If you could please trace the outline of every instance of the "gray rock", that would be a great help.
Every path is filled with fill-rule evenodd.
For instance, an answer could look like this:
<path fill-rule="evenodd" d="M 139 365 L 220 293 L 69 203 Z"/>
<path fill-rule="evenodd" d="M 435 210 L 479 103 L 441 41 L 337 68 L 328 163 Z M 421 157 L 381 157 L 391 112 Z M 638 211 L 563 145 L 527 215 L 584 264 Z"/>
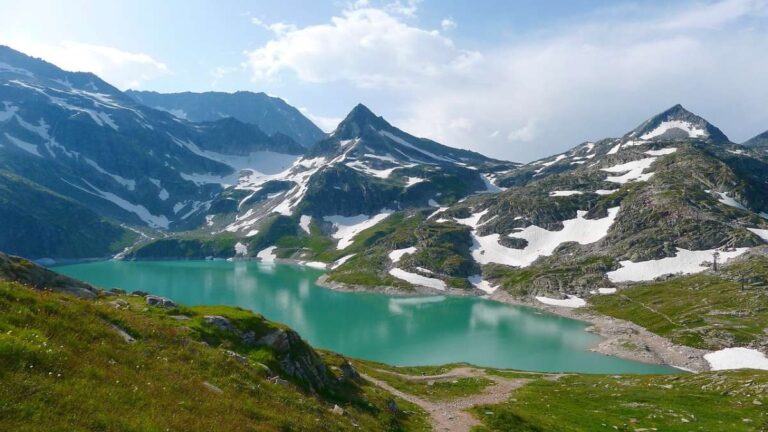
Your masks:
<path fill-rule="evenodd" d="M 248 364 L 248 359 L 244 356 L 240 354 L 230 350 L 225 350 L 225 353 L 234 359 L 243 364 Z"/>
<path fill-rule="evenodd" d="M 289 386 L 290 383 L 286 380 L 278 376 L 275 376 L 269 379 L 271 383 L 285 387 Z"/>
<path fill-rule="evenodd" d="M 351 381 L 356 379 L 360 377 L 359 373 L 356 370 L 349 362 L 345 360 L 340 367 L 342 374 L 341 381 Z"/>
<path fill-rule="evenodd" d="M 204 381 L 203 384 L 204 387 L 213 392 L 218 394 L 222 394 L 223 392 L 224 391 L 220 388 L 206 381 Z"/>
<path fill-rule="evenodd" d="M 204 322 L 217 328 L 222 331 L 230 332 L 234 333 L 239 334 L 239 331 L 234 327 L 229 319 L 222 316 L 212 315 L 205 315 L 204 318 Z"/>
<path fill-rule="evenodd" d="M 176 303 L 167 298 L 152 295 L 148 295 L 145 297 L 147 305 L 168 308 L 172 308 L 176 307 Z"/>
<path fill-rule="evenodd" d="M 339 415 L 343 415 L 344 413 L 344 409 L 339 406 L 336 404 L 335 404 L 331 411 L 333 413 Z"/>

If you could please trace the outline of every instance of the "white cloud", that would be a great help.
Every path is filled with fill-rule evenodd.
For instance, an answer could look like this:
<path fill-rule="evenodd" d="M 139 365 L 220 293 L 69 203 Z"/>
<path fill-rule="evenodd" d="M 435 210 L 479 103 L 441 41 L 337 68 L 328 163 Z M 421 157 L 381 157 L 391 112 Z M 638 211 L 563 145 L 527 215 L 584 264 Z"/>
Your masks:
<path fill-rule="evenodd" d="M 399 0 L 395 0 L 394 2 L 385 5 L 384 9 L 389 12 L 395 14 L 400 15 L 411 18 L 415 17 L 418 7 L 419 3 L 421 3 L 421 0 L 409 0 L 403 1 Z"/>
<path fill-rule="evenodd" d="M 282 22 L 268 23 L 257 17 L 252 17 L 251 19 L 252 23 L 269 31 L 270 31 L 276 35 L 279 36 L 285 33 L 292 32 L 297 30 L 297 25 Z"/>
<path fill-rule="evenodd" d="M 329 133 L 336 129 L 338 125 L 343 119 L 339 117 L 326 117 L 313 114 L 305 107 L 300 107 L 299 110 L 302 114 L 308 118 L 324 132 Z"/>
<path fill-rule="evenodd" d="M 445 31 L 449 31 L 454 29 L 457 27 L 457 23 L 451 18 L 446 18 L 441 21 L 441 28 Z"/>
<path fill-rule="evenodd" d="M 375 8 L 367 4 L 348 8 L 328 23 L 285 31 L 263 46 L 249 53 L 248 64 L 255 80 L 271 80 L 288 73 L 303 82 L 320 85 L 345 84 L 357 87 L 359 92 L 385 92 L 390 110 L 379 113 L 407 131 L 459 147 L 469 148 L 499 157 L 521 161 L 552 154 L 585 140 L 624 133 L 649 116 L 679 102 L 722 127 L 733 138 L 742 139 L 761 130 L 746 130 L 766 120 L 768 91 L 763 75 L 768 66 L 767 0 L 726 0 L 706 3 L 679 3 L 661 6 L 637 6 L 629 10 L 606 10 L 563 25 L 516 37 L 513 42 L 479 51 L 463 49 L 439 31 L 416 27 L 410 20 L 416 12 L 416 3 Z"/>
<path fill-rule="evenodd" d="M 296 74 L 300 80 L 315 83 L 327 83 L 337 81 L 347 81 L 359 87 L 391 86 L 398 87 L 418 85 L 424 80 L 441 75 L 447 69 L 460 69 L 468 67 L 478 58 L 479 54 L 457 49 L 451 40 L 434 31 L 424 30 L 405 24 L 395 15 L 384 10 L 371 8 L 344 10 L 340 16 L 332 18 L 330 24 L 317 25 L 286 32 L 249 54 L 249 61 L 255 80 L 269 80 L 286 70 Z"/>
<path fill-rule="evenodd" d="M 167 65 L 155 59 L 149 54 L 124 51 L 113 47 L 69 41 L 63 41 L 57 44 L 47 44 L 21 40 L 4 40 L 3 43 L 28 55 L 39 57 L 60 67 L 65 70 L 91 72 L 112 84 L 122 89 L 133 88 L 140 88 L 145 82 L 171 73 Z"/>

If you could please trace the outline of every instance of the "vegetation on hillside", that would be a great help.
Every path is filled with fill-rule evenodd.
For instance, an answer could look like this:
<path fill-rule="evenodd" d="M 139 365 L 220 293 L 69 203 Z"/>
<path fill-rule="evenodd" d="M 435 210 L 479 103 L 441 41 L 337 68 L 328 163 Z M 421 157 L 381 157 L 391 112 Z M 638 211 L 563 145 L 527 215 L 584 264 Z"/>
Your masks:
<path fill-rule="evenodd" d="M 427 430 L 425 418 L 420 410 L 404 401 L 397 400 L 398 411 L 388 409 L 391 395 L 356 378 L 345 380 L 338 366 L 344 361 L 331 355 L 325 356 L 332 385 L 312 393 L 305 383 L 285 371 L 277 349 L 258 345 L 244 345 L 241 340 L 207 322 L 204 317 L 210 314 L 226 317 L 239 331 L 255 332 L 255 338 L 281 328 L 250 312 L 226 307 L 176 308 L 166 309 L 147 306 L 142 297 L 119 295 L 102 296 L 93 301 L 49 291 L 37 291 L 13 282 L 0 282 L 0 397 L 0 429 L 19 431 L 59 430 L 103 430 L 126 431 L 175 430 L 225 431 L 277 430 Z M 343 413 L 331 411 L 336 404 L 343 408 Z"/>
<path fill-rule="evenodd" d="M 598 312 L 633 322 L 655 333 L 667 337 L 676 343 L 706 349 L 717 349 L 733 346 L 752 346 L 765 349 L 768 345 L 768 335 L 765 331 L 768 326 L 768 256 L 754 256 L 749 259 L 742 260 L 725 267 L 719 272 L 679 277 L 622 289 L 615 295 L 593 297 L 589 301 Z"/>

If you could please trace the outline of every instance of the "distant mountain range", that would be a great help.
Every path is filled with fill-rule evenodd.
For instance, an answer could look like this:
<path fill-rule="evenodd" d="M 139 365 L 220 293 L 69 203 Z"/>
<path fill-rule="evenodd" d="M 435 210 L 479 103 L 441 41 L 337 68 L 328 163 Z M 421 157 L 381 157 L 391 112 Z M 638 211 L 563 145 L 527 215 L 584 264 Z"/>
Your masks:
<path fill-rule="evenodd" d="M 215 92 L 195 93 L 190 92 L 166 94 L 148 91 L 127 90 L 126 94 L 144 105 L 168 112 L 179 118 L 194 122 L 208 122 L 230 117 L 257 126 L 268 135 L 281 134 L 286 135 L 303 146 L 308 148 L 325 137 L 324 133 L 298 110 L 281 99 L 269 96 L 264 93 L 255 93 L 244 91 L 232 93 Z"/>

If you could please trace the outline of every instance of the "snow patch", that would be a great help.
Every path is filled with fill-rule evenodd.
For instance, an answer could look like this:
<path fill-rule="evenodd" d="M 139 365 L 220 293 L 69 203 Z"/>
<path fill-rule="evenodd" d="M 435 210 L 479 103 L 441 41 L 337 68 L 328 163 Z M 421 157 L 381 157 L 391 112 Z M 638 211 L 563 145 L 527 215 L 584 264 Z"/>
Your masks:
<path fill-rule="evenodd" d="M 567 295 L 568 299 L 555 299 L 543 296 L 535 296 L 536 300 L 544 304 L 560 307 L 575 308 L 586 306 L 586 302 L 585 300 L 573 295 Z"/>
<path fill-rule="evenodd" d="M 409 248 L 398 249 L 391 251 L 388 255 L 390 259 L 393 263 L 398 263 L 402 256 L 406 254 L 412 254 L 416 252 L 417 248 L 415 247 L 407 247 Z"/>
<path fill-rule="evenodd" d="M 645 152 L 644 153 L 651 156 L 662 156 L 671 154 L 676 152 L 677 151 L 677 147 L 668 147 L 670 148 L 666 148 L 657 150 L 649 150 Z"/>
<path fill-rule="evenodd" d="M 689 122 L 678 120 L 669 120 L 661 123 L 656 128 L 640 137 L 642 139 L 650 139 L 661 136 L 674 129 L 681 130 L 687 134 L 689 138 L 705 137 L 709 135 L 705 130 L 695 126 Z"/>
<path fill-rule="evenodd" d="M 584 193 L 580 191 L 575 191 L 569 190 L 567 191 L 551 191 L 549 194 L 550 197 L 565 197 L 575 195 L 580 195 Z"/>
<path fill-rule="evenodd" d="M 507 189 L 495 185 L 492 180 L 488 174 L 481 174 L 480 177 L 484 184 L 486 189 L 481 193 L 492 193 L 501 192 Z"/>
<path fill-rule="evenodd" d="M 64 181 L 72 186 L 85 192 L 109 201 L 122 209 L 134 214 L 150 226 L 156 228 L 168 228 L 170 221 L 163 215 L 157 216 L 152 214 L 144 207 L 140 205 L 134 204 L 110 192 L 103 191 L 84 180 L 83 181 L 93 190 L 91 191 L 68 182 Z"/>
<path fill-rule="evenodd" d="M 274 263 L 277 257 L 274 253 L 276 246 L 270 246 L 258 252 L 257 256 L 262 262 L 267 263 Z"/>
<path fill-rule="evenodd" d="M 421 149 L 399 137 L 387 131 L 379 131 L 380 134 L 394 141 L 398 144 L 418 152 L 434 160 L 444 161 L 442 162 L 457 163 L 454 160 L 440 156 L 434 154 L 428 151 Z"/>
<path fill-rule="evenodd" d="M 414 177 L 407 177 L 406 180 L 406 188 L 425 181 L 425 179 L 424 178 Z"/>
<path fill-rule="evenodd" d="M 563 229 L 559 231 L 550 231 L 534 225 L 529 226 L 517 232 L 510 233 L 509 237 L 525 239 L 529 242 L 524 249 L 514 249 L 506 247 L 499 243 L 500 234 L 491 234 L 484 236 L 479 236 L 473 231 L 473 244 L 471 251 L 473 257 L 479 264 L 486 264 L 495 263 L 518 267 L 526 267 L 542 256 L 550 256 L 558 246 L 567 242 L 576 242 L 583 245 L 597 242 L 605 236 L 618 214 L 619 206 L 608 209 L 608 214 L 605 218 L 597 219 L 585 219 L 586 211 L 577 211 L 577 218 L 563 221 Z"/>
<path fill-rule="evenodd" d="M 738 248 L 732 251 L 717 251 L 716 249 L 695 251 L 677 248 L 676 256 L 659 259 L 639 262 L 621 261 L 622 268 L 607 273 L 608 278 L 613 282 L 648 281 L 667 274 L 692 274 L 701 272 L 709 268 L 701 263 L 713 261 L 713 255 L 716 251 L 720 253 L 720 262 L 724 262 L 747 252 L 749 248 Z"/>
<path fill-rule="evenodd" d="M 244 244 L 240 242 L 237 242 L 234 247 L 235 253 L 238 256 L 245 256 L 247 255 L 248 251 L 247 245 Z"/>
<path fill-rule="evenodd" d="M 610 190 L 605 190 L 599 189 L 594 191 L 594 193 L 598 195 L 609 195 L 613 193 L 618 191 L 618 189 Z"/>
<path fill-rule="evenodd" d="M 469 282 L 476 288 L 489 294 L 493 294 L 498 288 L 498 286 L 494 286 L 489 282 L 482 279 L 481 275 L 473 275 L 468 278 Z"/>
<path fill-rule="evenodd" d="M 747 229 L 755 234 L 765 241 L 768 242 L 768 230 L 766 229 L 747 228 Z"/>
<path fill-rule="evenodd" d="M 719 196 L 718 201 L 723 204 L 742 210 L 749 211 L 745 206 L 740 203 L 734 198 L 730 197 L 727 193 L 721 192 L 714 192 Z M 710 193 L 710 190 L 706 190 L 704 191 Z"/>
<path fill-rule="evenodd" d="M 617 176 L 607 176 L 606 181 L 622 184 L 632 181 L 647 181 L 654 174 L 652 173 L 643 174 L 644 171 L 650 167 L 657 158 L 655 157 L 650 157 L 617 165 L 607 168 L 601 168 L 601 171 L 612 173 L 624 173 L 623 175 Z"/>
<path fill-rule="evenodd" d="M 343 257 L 337 260 L 331 265 L 331 269 L 335 269 L 335 268 L 339 267 L 355 256 L 357 254 L 351 254 L 349 255 L 343 256 Z"/>
<path fill-rule="evenodd" d="M 389 270 L 389 274 L 397 278 L 418 286 L 423 286 L 443 291 L 447 289 L 445 282 L 439 279 L 425 277 L 418 274 L 408 272 L 398 268 L 393 268 Z"/>
<path fill-rule="evenodd" d="M 727 348 L 704 355 L 705 360 L 709 363 L 711 370 L 715 371 L 719 370 L 742 369 L 755 369 L 768 370 L 768 359 L 765 354 L 754 349 L 739 347 Z"/>
<path fill-rule="evenodd" d="M 597 288 L 599 289 L 590 291 L 590 294 L 596 294 L 605 295 L 614 294 L 618 291 L 617 290 L 616 288 Z"/>
<path fill-rule="evenodd" d="M 310 234 L 310 225 L 312 217 L 308 215 L 301 215 L 300 217 L 299 224 L 300 228 L 308 234 Z"/>
<path fill-rule="evenodd" d="M 42 157 L 38 150 L 38 146 L 34 144 L 18 139 L 7 133 L 5 133 L 5 138 L 9 141 L 14 145 L 22 150 L 23 150 L 38 157 Z"/>
<path fill-rule="evenodd" d="M 337 247 L 339 250 L 344 249 L 352 244 L 354 237 L 361 232 L 377 224 L 387 218 L 393 212 L 390 210 L 385 210 L 378 214 L 371 217 L 363 214 L 355 216 L 324 216 L 324 220 L 333 224 L 335 231 L 332 235 L 332 237 L 339 240 Z"/>

